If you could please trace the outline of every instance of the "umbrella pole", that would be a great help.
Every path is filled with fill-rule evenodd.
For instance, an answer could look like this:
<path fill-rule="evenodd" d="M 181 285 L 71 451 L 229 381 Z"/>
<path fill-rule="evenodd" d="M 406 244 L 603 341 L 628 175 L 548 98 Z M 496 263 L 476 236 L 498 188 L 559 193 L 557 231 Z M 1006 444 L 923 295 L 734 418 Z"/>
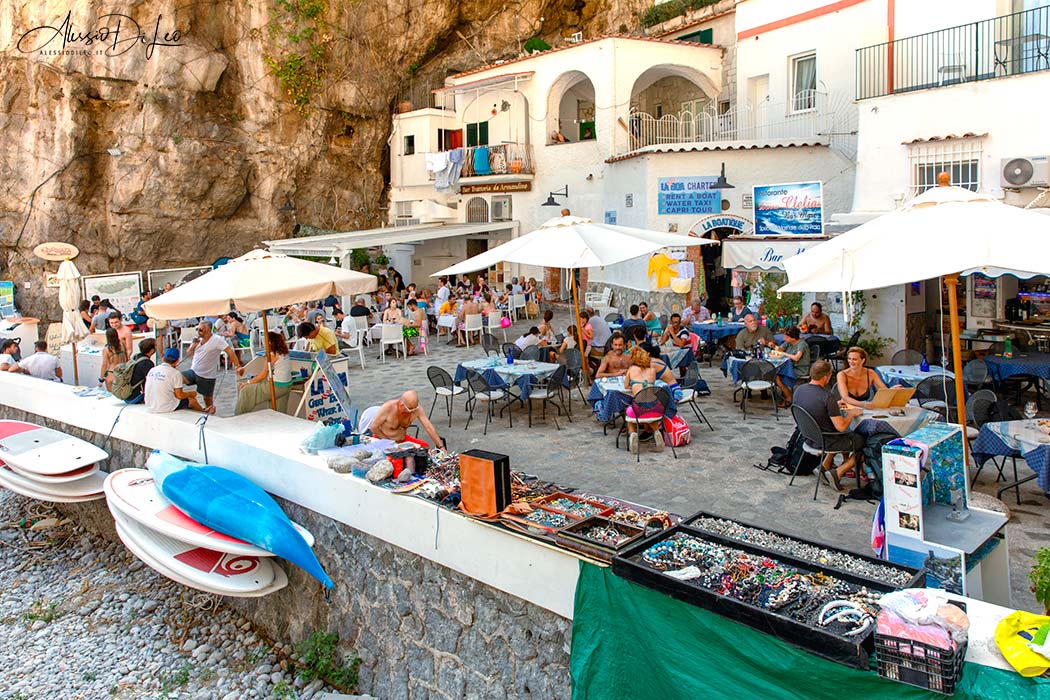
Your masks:
<path fill-rule="evenodd" d="M 572 295 L 575 318 L 574 322 L 577 328 L 581 354 L 583 349 L 584 337 L 580 320 L 580 312 L 578 300 L 578 289 L 576 279 L 576 270 L 572 269 L 570 272 Z M 590 382 L 589 365 L 587 356 L 583 354 L 582 368 L 589 383 Z"/>
<path fill-rule="evenodd" d="M 75 340 L 72 343 L 72 360 L 74 375 L 74 384 L 79 385 L 78 367 L 77 354 L 77 344 Z"/>
<path fill-rule="evenodd" d="M 271 408 L 276 411 L 276 401 L 273 374 L 273 369 L 271 361 L 270 347 L 268 335 L 268 325 L 267 316 L 269 309 L 263 309 L 262 324 L 264 336 L 264 347 L 265 357 L 268 373 L 268 380 L 271 403 Z"/>
<path fill-rule="evenodd" d="M 950 327 L 953 361 L 953 370 L 955 377 L 955 388 L 957 405 L 958 421 L 965 429 L 966 422 L 965 401 L 965 389 L 963 380 L 958 299 L 958 273 L 954 273 L 944 277 L 944 282 L 948 287 L 948 296 L 950 315 Z M 968 463 L 968 445 L 964 435 L 964 465 Z"/>

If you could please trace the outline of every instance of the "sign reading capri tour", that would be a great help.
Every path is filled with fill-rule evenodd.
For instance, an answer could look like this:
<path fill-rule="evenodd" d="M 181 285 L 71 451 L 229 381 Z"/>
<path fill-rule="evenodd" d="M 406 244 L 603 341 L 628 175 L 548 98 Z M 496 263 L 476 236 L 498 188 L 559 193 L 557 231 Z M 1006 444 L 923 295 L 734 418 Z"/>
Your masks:
<path fill-rule="evenodd" d="M 718 177 L 698 177 L 658 178 L 658 215 L 679 215 L 712 214 L 721 211 L 721 190 L 711 188 Z"/>
<path fill-rule="evenodd" d="M 822 182 L 810 182 L 757 186 L 753 188 L 754 198 L 755 234 L 776 236 L 823 235 L 822 208 Z"/>

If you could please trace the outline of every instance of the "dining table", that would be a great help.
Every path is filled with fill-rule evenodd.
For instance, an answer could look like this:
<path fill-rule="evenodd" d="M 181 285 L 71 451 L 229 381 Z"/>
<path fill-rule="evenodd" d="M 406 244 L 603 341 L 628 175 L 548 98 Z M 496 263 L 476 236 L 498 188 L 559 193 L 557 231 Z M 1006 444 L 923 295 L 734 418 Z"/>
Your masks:
<path fill-rule="evenodd" d="M 593 381 L 586 400 L 592 404 L 592 409 L 599 423 L 607 423 L 625 411 L 631 404 L 633 396 L 625 387 L 624 376 L 598 378 Z M 672 403 L 668 410 L 668 416 L 672 417 L 677 414 L 677 410 L 674 392 L 672 391 Z M 657 381 L 655 386 L 671 389 L 665 382 Z"/>
<path fill-rule="evenodd" d="M 909 405 L 900 408 L 886 409 L 864 409 L 862 414 L 854 418 L 849 429 L 865 436 L 883 433 L 895 434 L 899 437 L 905 437 L 930 423 L 941 420 L 942 416 L 936 412 L 916 406 Z"/>
<path fill-rule="evenodd" d="M 999 355 L 987 355 L 984 359 L 989 371 L 989 375 L 997 385 L 1014 375 L 1026 375 L 1038 377 L 1045 380 L 1050 380 L 1050 353 L 1027 352 L 1025 353 L 1015 353 L 1013 357 L 1009 358 Z"/>
<path fill-rule="evenodd" d="M 998 489 L 998 496 L 1010 489 L 1018 489 L 1017 499 L 1020 503 L 1019 485 L 1035 479 L 1042 491 L 1050 498 L 1050 421 L 1032 419 L 1008 421 L 989 422 L 982 425 L 972 445 L 972 452 L 976 464 L 982 465 L 987 461 L 998 456 L 1023 457 L 1025 463 L 1033 470 L 1034 474 L 1010 482 Z"/>
<path fill-rule="evenodd" d="M 527 400 L 532 386 L 542 379 L 554 373 L 560 365 L 555 363 L 519 360 L 509 364 L 503 357 L 489 357 L 467 360 L 458 364 L 453 378 L 456 383 L 462 383 L 467 377 L 467 369 L 480 373 L 490 385 L 514 384 L 518 386 L 521 400 Z M 567 374 L 563 386 L 570 387 Z"/>
<path fill-rule="evenodd" d="M 775 370 L 774 374 L 783 377 L 787 385 L 792 387 L 797 379 L 793 361 L 789 357 L 767 355 L 763 360 L 772 364 Z M 748 357 L 740 358 L 728 354 L 723 357 L 721 367 L 724 376 L 731 377 L 734 384 L 739 384 L 741 380 L 740 371 L 745 363 L 755 358 Z"/>
<path fill-rule="evenodd" d="M 924 379 L 933 376 L 945 375 L 949 378 L 954 378 L 954 373 L 938 365 L 930 365 L 928 371 L 923 371 L 920 365 L 884 365 L 873 368 L 887 386 L 901 386 L 910 387 L 915 386 Z"/>
<path fill-rule="evenodd" d="M 746 326 L 742 323 L 726 322 L 720 325 L 717 321 L 710 320 L 690 324 L 690 330 L 702 338 L 705 342 L 712 343 L 716 343 L 721 340 L 732 336 L 734 337 Z"/>

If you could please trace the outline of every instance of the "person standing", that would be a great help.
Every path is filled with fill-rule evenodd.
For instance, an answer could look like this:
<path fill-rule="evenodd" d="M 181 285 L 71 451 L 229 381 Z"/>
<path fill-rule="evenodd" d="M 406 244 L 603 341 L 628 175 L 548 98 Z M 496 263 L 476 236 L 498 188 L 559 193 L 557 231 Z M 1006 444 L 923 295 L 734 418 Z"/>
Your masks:
<path fill-rule="evenodd" d="M 117 332 L 121 344 L 124 350 L 125 357 L 130 358 L 134 355 L 133 336 L 131 329 L 124 324 L 119 313 L 114 311 L 109 314 L 108 321 L 108 326 Z"/>
<path fill-rule="evenodd" d="M 451 295 L 447 278 L 443 277 L 439 278 L 437 291 L 435 295 L 435 308 L 440 309 L 450 299 Z"/>
<path fill-rule="evenodd" d="M 111 372 L 119 365 L 128 361 L 129 357 L 115 327 L 111 327 L 105 330 L 106 344 L 103 348 L 102 355 L 102 361 L 100 370 L 99 383 L 105 385 L 107 391 L 112 389 L 113 378 Z"/>
<path fill-rule="evenodd" d="M 203 321 L 197 325 L 198 335 L 188 349 L 188 355 L 191 359 L 190 369 L 181 372 L 187 384 L 195 384 L 198 392 L 203 398 L 207 412 L 214 413 L 214 391 L 219 369 L 220 356 L 225 353 L 230 363 L 235 367 L 237 375 L 242 375 L 244 370 L 237 355 L 224 338 L 214 333 L 211 322 Z"/>
<path fill-rule="evenodd" d="M 406 289 L 406 285 L 402 276 L 392 265 L 387 268 L 388 276 L 388 281 L 395 293 L 400 297 L 401 293 Z"/>

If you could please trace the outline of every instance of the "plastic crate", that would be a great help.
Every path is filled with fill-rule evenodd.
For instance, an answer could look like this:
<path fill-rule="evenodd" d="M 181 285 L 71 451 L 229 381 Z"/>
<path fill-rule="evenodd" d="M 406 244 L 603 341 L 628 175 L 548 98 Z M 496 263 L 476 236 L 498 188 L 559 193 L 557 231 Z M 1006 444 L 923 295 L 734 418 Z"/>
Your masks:
<path fill-rule="evenodd" d="M 880 634 L 876 632 L 874 636 L 878 673 L 881 677 L 946 695 L 954 694 L 957 681 L 960 677 L 967 647 L 966 641 L 957 645 L 956 650 L 948 650 L 907 639 Z"/>

